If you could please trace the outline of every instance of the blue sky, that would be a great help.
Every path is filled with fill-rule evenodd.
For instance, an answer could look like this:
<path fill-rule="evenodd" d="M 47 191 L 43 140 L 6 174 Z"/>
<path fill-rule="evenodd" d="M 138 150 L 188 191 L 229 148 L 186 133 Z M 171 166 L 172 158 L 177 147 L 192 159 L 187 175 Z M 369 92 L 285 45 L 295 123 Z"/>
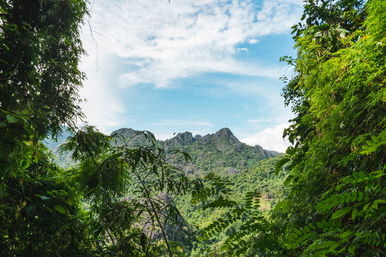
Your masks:
<path fill-rule="evenodd" d="M 174 133 L 190 131 L 196 134 L 212 133 L 223 127 L 229 127 L 239 139 L 251 145 L 258 144 L 268 149 L 283 151 L 287 144 L 281 137 L 282 131 L 288 124 L 288 120 L 291 116 L 289 109 L 285 108 L 280 93 L 283 85 L 279 78 L 284 75 L 291 76 L 291 69 L 278 61 L 281 56 L 294 54 L 293 43 L 290 33 L 290 27 L 298 21 L 301 13 L 301 0 L 228 1 L 214 0 L 171 0 L 170 4 L 165 0 L 94 0 L 90 5 L 90 15 L 82 31 L 82 40 L 88 55 L 83 58 L 81 68 L 88 75 L 80 95 L 88 100 L 82 106 L 90 124 L 95 125 L 104 132 L 109 133 L 116 129 L 123 127 L 152 131 L 160 139 L 170 138 Z"/>

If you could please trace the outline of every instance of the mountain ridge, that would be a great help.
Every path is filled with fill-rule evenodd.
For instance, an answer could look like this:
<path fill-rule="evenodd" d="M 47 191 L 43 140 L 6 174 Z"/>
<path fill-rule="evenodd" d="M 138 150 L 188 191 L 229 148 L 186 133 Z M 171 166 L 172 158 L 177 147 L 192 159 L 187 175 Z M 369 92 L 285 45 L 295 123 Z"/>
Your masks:
<path fill-rule="evenodd" d="M 251 146 L 239 141 L 229 128 L 223 128 L 215 132 L 204 135 L 194 135 L 188 131 L 177 133 L 174 137 L 164 140 L 156 140 L 156 144 L 164 148 L 169 154 L 170 162 L 179 167 L 189 174 L 200 174 L 213 171 L 225 174 L 234 174 L 251 167 L 261 160 L 272 158 L 281 154 L 277 152 L 263 149 L 260 145 Z M 144 131 L 135 130 L 131 128 L 121 128 L 110 133 L 112 145 L 120 145 L 124 144 L 131 147 L 138 146 L 150 145 L 151 143 L 149 138 L 145 136 Z M 59 153 L 58 148 L 67 138 L 61 136 L 60 141 L 55 143 L 48 141 L 46 144 L 51 150 L 56 157 L 57 161 L 61 166 L 66 167 L 70 166 L 74 164 L 70 157 L 70 153 Z M 192 160 L 189 164 L 182 157 L 171 154 L 176 150 L 184 151 L 189 154 Z M 147 131 L 148 134 L 155 135 Z"/>
<path fill-rule="evenodd" d="M 282 153 L 272 150 L 265 149 L 259 145 L 249 145 L 242 142 L 237 138 L 229 128 L 225 127 L 213 133 L 209 133 L 205 135 L 196 134 L 194 137 L 192 132 L 188 131 L 176 133 L 173 137 L 165 140 L 157 139 L 158 142 L 169 142 L 178 141 L 181 143 L 185 144 L 197 141 L 201 143 L 208 143 L 211 137 L 217 137 L 217 138 L 221 137 L 229 139 L 229 141 L 233 141 L 233 143 L 240 143 L 249 146 L 253 147 L 257 147 L 258 149 L 262 149 L 272 154 L 272 158 L 273 157 Z M 144 131 L 129 128 L 121 128 L 112 132 L 110 136 L 119 135 L 117 134 L 128 136 L 137 136 L 142 137 L 139 134 Z M 149 132 L 155 137 L 155 136 L 152 132 L 148 131 Z"/>
<path fill-rule="evenodd" d="M 164 140 L 157 140 L 158 144 L 164 147 L 166 151 L 181 150 L 186 152 L 192 157 L 192 164 L 183 164 L 182 159 L 172 157 L 171 162 L 183 168 L 188 173 L 196 173 L 207 172 L 215 170 L 221 170 L 228 174 L 231 173 L 233 174 L 252 166 L 261 160 L 268 159 L 280 155 L 278 152 L 263 149 L 260 145 L 250 146 L 241 142 L 232 132 L 229 128 L 222 128 L 216 132 L 203 135 L 194 135 L 189 131 L 178 133 L 172 138 Z M 151 142 L 141 132 L 130 128 L 122 128 L 110 133 L 115 140 L 115 144 L 120 144 L 120 140 L 124 140 L 132 146 L 149 144 Z"/>

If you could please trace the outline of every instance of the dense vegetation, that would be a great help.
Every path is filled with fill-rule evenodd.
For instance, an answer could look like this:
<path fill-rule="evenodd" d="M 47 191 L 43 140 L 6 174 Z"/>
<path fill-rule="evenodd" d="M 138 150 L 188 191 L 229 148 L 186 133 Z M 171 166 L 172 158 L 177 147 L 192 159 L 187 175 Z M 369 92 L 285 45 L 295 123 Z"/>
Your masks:
<path fill-rule="evenodd" d="M 49 134 L 55 136 L 60 133 L 62 124 L 73 126 L 77 117 L 81 117 L 77 92 L 83 75 L 77 68 L 80 56 L 83 52 L 79 38 L 79 25 L 86 11 L 86 3 L 81 1 L 9 1 L 1 0 L 0 5 L 1 18 L 0 27 L 0 82 L 0 128 L 0 256 L 7 256 L 72 256 L 82 256 L 86 240 L 78 240 L 85 237 L 86 231 L 83 221 L 78 191 L 68 178 L 71 174 L 65 173 L 52 162 L 41 140 Z"/>
<path fill-rule="evenodd" d="M 288 57 L 282 58 L 295 67 L 295 75 L 289 80 L 283 92 L 286 104 L 291 105 L 296 116 L 285 133 L 294 146 L 287 149 L 287 155 L 280 163 L 287 163 L 289 175 L 286 180 L 286 197 L 277 204 L 267 220 L 258 217 L 250 221 L 244 221 L 244 227 L 232 234 L 231 239 L 224 247 L 224 254 L 272 256 L 385 256 L 385 183 L 384 178 L 386 147 L 385 115 L 386 111 L 385 64 L 385 33 L 386 23 L 385 2 L 375 0 L 366 2 L 341 0 L 343 1 L 308 1 L 302 18 L 304 22 L 295 26 L 293 31 L 298 56 L 294 59 Z M 241 218 L 238 211 L 208 226 L 207 234 L 213 237 L 213 230 L 225 230 L 229 223 Z"/>
<path fill-rule="evenodd" d="M 296 117 L 285 133 L 295 146 L 288 149 L 290 175 L 288 179 L 289 195 L 277 208 L 273 215 L 277 222 L 284 224 L 283 239 L 287 240 L 286 249 L 294 255 L 384 256 L 385 252 L 385 183 L 384 178 L 385 164 L 386 114 L 385 61 L 385 32 L 386 24 L 385 1 L 366 1 L 323 1 L 317 6 L 311 1 L 305 8 L 305 24 L 294 28 L 298 57 L 294 60 L 287 60 L 295 66 L 296 75 L 288 83 L 284 91 L 286 103 L 291 104 Z"/>
<path fill-rule="evenodd" d="M 148 143 L 139 145 L 104 135 L 91 126 L 76 128 L 77 120 L 83 118 L 79 105 L 78 91 L 84 74 L 77 69 L 82 50 L 78 29 L 87 12 L 84 0 L 0 0 L 0 197 L 0 256 L 382 256 L 386 254 L 385 216 L 386 120 L 385 53 L 386 3 L 381 0 L 334 0 L 306 0 L 302 21 L 293 28 L 297 58 L 283 57 L 294 69 L 294 77 L 285 79 L 283 94 L 285 103 L 291 106 L 295 116 L 285 134 L 293 144 L 284 155 L 269 159 L 257 157 L 255 162 L 232 162 L 243 157 L 221 138 L 210 139 L 215 148 L 199 149 L 205 138 L 192 139 L 191 134 L 181 134 L 178 143 L 192 142 L 179 149 L 193 153 L 195 167 L 205 171 L 199 176 L 187 176 L 178 162 L 190 163 L 189 155 L 171 147 L 175 141 L 160 145 L 149 132 L 142 132 Z M 77 163 L 70 168 L 62 168 L 56 164 L 51 154 L 42 142 L 49 137 L 59 137 L 65 125 L 72 133 L 61 147 Z M 239 169 L 235 173 L 221 170 L 222 165 Z M 234 140 L 227 131 L 221 131 L 230 141 Z M 254 156 L 254 151 L 246 149 L 245 156 Z M 202 151 L 211 158 L 197 158 Z M 215 149 L 223 151 L 223 155 L 211 154 Z"/>
<path fill-rule="evenodd" d="M 284 172 L 279 175 L 275 172 L 275 163 L 282 158 L 276 152 L 264 150 L 259 146 L 252 147 L 240 142 L 229 129 L 225 128 L 215 133 L 203 136 L 197 135 L 194 138 L 190 132 L 179 133 L 169 140 L 153 142 L 153 134 L 124 128 L 113 132 L 109 140 L 114 147 L 130 146 L 135 148 L 144 146 L 152 148 L 153 143 L 165 150 L 165 156 L 168 163 L 180 168 L 193 180 L 198 177 L 204 185 L 209 186 L 219 179 L 227 182 L 230 187 L 229 195 L 235 203 L 244 199 L 244 192 L 255 190 L 262 192 L 262 210 L 269 210 L 282 195 L 281 190 L 283 186 Z M 222 214 L 226 209 L 214 210 L 192 199 L 191 193 L 179 196 L 167 194 L 168 202 L 175 204 L 181 214 L 177 219 L 177 223 L 171 225 L 166 225 L 166 236 L 182 249 L 185 255 L 200 256 L 213 245 L 221 245 L 225 234 L 217 236 L 215 241 L 200 243 L 197 237 L 201 232 L 200 230 Z M 51 140 L 44 141 L 53 151 L 57 163 L 64 167 L 70 167 L 76 165 L 72 159 L 72 152 L 64 152 L 60 151 L 63 147 L 62 143 L 66 142 L 66 137 L 61 137 L 56 144 Z M 189 161 L 184 160 L 183 154 L 176 155 L 175 151 L 182 151 L 189 156 Z M 135 185 L 128 185 L 129 189 L 127 194 L 131 195 Z"/>

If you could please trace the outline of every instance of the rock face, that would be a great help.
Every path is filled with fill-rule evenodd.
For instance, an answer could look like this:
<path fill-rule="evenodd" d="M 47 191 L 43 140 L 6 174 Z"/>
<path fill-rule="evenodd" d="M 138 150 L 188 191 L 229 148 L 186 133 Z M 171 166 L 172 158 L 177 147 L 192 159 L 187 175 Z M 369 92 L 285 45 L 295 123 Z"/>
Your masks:
<path fill-rule="evenodd" d="M 231 143 L 239 143 L 239 141 L 234 135 L 229 128 L 222 128 L 214 134 L 214 138 L 222 140 L 225 140 Z"/>
<path fill-rule="evenodd" d="M 111 136 L 115 136 L 119 135 L 123 137 L 131 137 L 129 138 L 136 136 L 138 133 L 139 132 L 135 130 L 130 128 L 122 128 L 117 130 L 113 132 L 112 132 Z"/>
<path fill-rule="evenodd" d="M 252 166 L 261 160 L 277 156 L 279 153 L 272 151 L 268 151 L 259 146 L 249 146 L 239 141 L 229 128 L 224 128 L 214 133 L 203 136 L 199 135 L 193 136 L 191 132 L 179 133 L 172 138 L 164 141 L 157 141 L 158 144 L 164 147 L 167 151 L 180 150 L 187 152 L 192 157 L 192 163 L 185 163 L 182 158 L 172 156 L 170 161 L 184 169 L 186 173 L 198 173 L 216 170 L 221 170 L 227 174 L 233 174 L 237 173 L 241 170 Z M 112 135 L 118 144 L 123 139 L 131 145 L 146 145 L 150 141 L 139 132 L 132 129 L 127 129 L 123 128 L 113 132 Z"/>
<path fill-rule="evenodd" d="M 167 140 L 169 144 L 170 145 L 177 146 L 184 145 L 188 145 L 194 142 L 195 141 L 195 137 L 194 139 L 193 136 L 191 132 L 186 132 L 182 133 L 179 133 L 174 137 L 171 139 Z"/>

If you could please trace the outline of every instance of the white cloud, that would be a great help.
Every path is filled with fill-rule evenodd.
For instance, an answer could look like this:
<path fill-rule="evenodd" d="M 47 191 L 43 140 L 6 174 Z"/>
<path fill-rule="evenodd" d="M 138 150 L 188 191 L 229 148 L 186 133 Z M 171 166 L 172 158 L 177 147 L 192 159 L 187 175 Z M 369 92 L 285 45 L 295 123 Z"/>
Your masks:
<path fill-rule="evenodd" d="M 278 77 L 278 70 L 274 67 L 267 68 L 240 62 L 234 59 L 238 44 L 245 43 L 256 44 L 259 37 L 271 34 L 287 32 L 291 25 L 295 23 L 299 16 L 300 7 L 295 0 L 284 0 L 278 1 L 264 0 L 260 6 L 253 0 L 237 1 L 213 0 L 174 0 L 169 4 L 167 0 L 123 0 L 119 1 L 105 0 L 93 1 L 90 22 L 98 48 L 98 57 L 102 63 L 105 55 L 110 54 L 126 59 L 128 65 L 120 76 L 120 80 L 126 86 L 132 86 L 141 83 L 151 83 L 158 87 L 167 87 L 174 79 L 192 76 L 201 72 L 222 72 L 271 77 Z M 96 55 L 94 38 L 85 32 L 84 37 L 89 54 Z"/>
<path fill-rule="evenodd" d="M 105 133 L 109 133 L 111 129 L 120 125 L 123 118 L 122 117 L 125 112 L 123 104 L 119 100 L 118 96 L 111 89 L 109 84 L 104 82 L 106 81 L 105 75 L 102 71 L 105 66 L 105 65 L 100 66 L 102 69 L 96 70 L 97 67 L 90 62 L 83 62 L 81 66 L 81 70 L 87 73 L 87 79 L 84 84 L 85 85 L 80 91 L 80 95 L 87 99 L 81 105 L 83 111 L 87 116 L 87 122 L 98 127 L 98 129 Z"/>
<path fill-rule="evenodd" d="M 250 145 L 259 145 L 263 147 L 265 149 L 273 150 L 281 152 L 285 152 L 286 148 L 291 145 L 290 144 L 290 143 L 282 138 L 284 129 L 288 127 L 289 125 L 288 123 L 284 123 L 273 127 L 262 130 L 262 131 L 255 134 L 242 139 L 240 141 Z"/>
<path fill-rule="evenodd" d="M 88 55 L 83 58 L 81 68 L 88 76 L 80 95 L 89 100 L 82 106 L 89 122 L 106 131 L 123 123 L 125 110 L 122 98 L 110 89 L 118 86 L 127 87 L 142 83 L 150 83 L 157 87 L 170 87 L 175 79 L 194 76 L 203 72 L 218 72 L 275 78 L 284 73 L 282 68 L 262 66 L 256 63 L 246 63 L 235 59 L 235 54 L 244 48 L 238 48 L 240 43 L 256 44 L 262 36 L 280 33 L 287 33 L 291 25 L 297 21 L 301 10 L 299 0 L 282 0 L 278 1 L 264 0 L 259 4 L 252 0 L 238 1 L 216 0 L 172 0 L 169 5 L 167 0 L 99 0 L 90 2 L 90 17 L 83 29 L 82 40 Z M 113 74 L 105 68 L 116 60 L 120 60 L 118 69 Z"/>

